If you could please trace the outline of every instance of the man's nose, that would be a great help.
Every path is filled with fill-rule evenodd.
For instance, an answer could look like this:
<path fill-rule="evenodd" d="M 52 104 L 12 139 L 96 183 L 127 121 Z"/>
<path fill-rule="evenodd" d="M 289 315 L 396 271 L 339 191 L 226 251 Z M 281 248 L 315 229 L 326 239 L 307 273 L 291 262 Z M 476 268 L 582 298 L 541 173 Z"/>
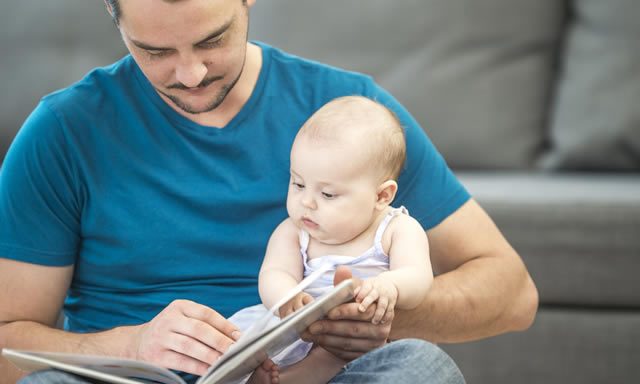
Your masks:
<path fill-rule="evenodd" d="M 204 79 L 208 71 L 206 64 L 196 55 L 190 54 L 180 58 L 176 68 L 176 80 L 185 86 L 191 88 L 198 87 Z"/>

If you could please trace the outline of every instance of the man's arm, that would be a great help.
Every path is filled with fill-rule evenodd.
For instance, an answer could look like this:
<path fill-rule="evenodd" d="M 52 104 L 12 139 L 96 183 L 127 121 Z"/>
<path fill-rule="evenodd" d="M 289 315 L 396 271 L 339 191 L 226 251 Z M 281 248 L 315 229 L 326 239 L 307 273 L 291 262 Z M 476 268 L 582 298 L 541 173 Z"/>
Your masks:
<path fill-rule="evenodd" d="M 53 328 L 59 313 L 73 274 L 73 267 L 48 267 L 0 258 L 0 348 L 28 349 L 74 353 L 105 355 L 150 361 L 158 365 L 201 375 L 239 335 L 236 328 L 220 315 L 211 309 L 190 301 L 178 300 L 173 302 L 149 322 L 141 325 L 118 327 L 104 332 L 77 334 Z M 0 383 L 14 383 L 22 374 L 4 359 L 0 358 Z"/>
<path fill-rule="evenodd" d="M 432 264 L 437 275 L 424 301 L 415 310 L 397 310 L 390 330 L 387 324 L 377 325 L 365 321 L 372 315 L 359 313 L 355 304 L 345 304 L 328 312 L 329 320 L 316 321 L 303 335 L 304 339 L 315 342 L 331 352 L 345 359 L 352 359 L 384 343 L 387 338 L 394 339 L 411 337 L 436 342 L 450 343 L 468 341 L 528 328 L 533 323 L 538 303 L 537 290 L 521 259 L 504 238 L 491 219 L 474 200 L 470 200 L 436 227 L 428 231 Z"/>
<path fill-rule="evenodd" d="M 525 330 L 533 323 L 538 304 L 537 290 L 520 257 L 505 239 L 488 215 L 474 200 L 470 200 L 444 221 L 428 232 L 431 248 L 432 263 L 437 276 L 426 298 L 418 308 L 410 311 L 398 311 L 394 320 L 390 338 L 416 337 L 435 342 L 452 343 L 479 339 L 511 331 Z"/>

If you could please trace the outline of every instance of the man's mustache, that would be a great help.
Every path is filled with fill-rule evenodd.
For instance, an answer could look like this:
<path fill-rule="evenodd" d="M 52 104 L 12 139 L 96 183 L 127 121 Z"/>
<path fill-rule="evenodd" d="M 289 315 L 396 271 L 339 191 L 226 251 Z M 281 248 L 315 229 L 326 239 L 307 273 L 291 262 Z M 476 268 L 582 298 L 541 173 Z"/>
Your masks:
<path fill-rule="evenodd" d="M 172 84 L 166 87 L 167 89 L 171 89 L 186 90 L 197 88 L 202 88 L 206 87 L 215 81 L 220 80 L 224 77 L 221 76 L 214 76 L 216 77 L 207 78 L 202 81 L 198 86 L 194 87 L 188 87 L 181 83 L 178 83 Z"/>

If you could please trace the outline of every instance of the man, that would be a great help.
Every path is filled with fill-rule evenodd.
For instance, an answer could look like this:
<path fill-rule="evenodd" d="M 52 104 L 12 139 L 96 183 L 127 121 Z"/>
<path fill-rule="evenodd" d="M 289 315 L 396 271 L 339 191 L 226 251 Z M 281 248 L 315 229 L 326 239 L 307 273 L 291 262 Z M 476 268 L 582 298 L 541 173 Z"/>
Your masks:
<path fill-rule="evenodd" d="M 367 77 L 298 59 L 266 45 L 247 41 L 249 9 L 256 0 L 105 0 L 131 55 L 109 67 L 92 72 L 75 86 L 45 97 L 23 126 L 6 157 L 0 177 L 0 347 L 111 355 L 139 359 L 199 376 L 238 336 L 235 327 L 224 319 L 242 307 L 257 303 L 257 275 L 269 234 L 286 215 L 285 204 L 289 149 L 298 128 L 317 108 L 335 97 L 357 93 L 375 99 L 392 108 L 406 127 L 408 161 L 399 183 L 402 194 L 396 198 L 419 220 L 429 235 L 435 279 L 432 289 L 418 309 L 396 313 L 392 324 L 374 325 L 350 303 L 334 310 L 329 318 L 311 326 L 304 338 L 351 362 L 333 382 L 415 381 L 414 377 L 432 377 L 435 382 L 460 382 L 462 378 L 444 353 L 429 343 L 405 340 L 378 348 L 389 340 L 415 338 L 436 342 L 463 342 L 529 327 L 537 309 L 537 292 L 521 260 L 477 203 L 465 192 L 409 113 Z M 3 361 L 0 375 L 6 383 L 16 381 L 20 374 Z M 64 331 L 52 328 L 64 300 L 67 319 Z M 380 368 L 383 359 L 397 369 Z"/>

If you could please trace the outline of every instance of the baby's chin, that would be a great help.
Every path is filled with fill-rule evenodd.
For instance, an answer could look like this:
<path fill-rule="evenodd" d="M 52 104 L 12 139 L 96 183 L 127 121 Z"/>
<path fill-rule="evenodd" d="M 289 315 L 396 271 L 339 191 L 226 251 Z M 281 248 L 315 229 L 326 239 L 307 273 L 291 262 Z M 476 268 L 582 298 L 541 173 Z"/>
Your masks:
<path fill-rule="evenodd" d="M 346 243 L 350 240 L 348 239 L 343 239 L 338 237 L 334 237 L 321 232 L 321 231 L 316 232 L 318 233 L 309 233 L 310 236 L 314 238 L 314 240 L 326 245 L 341 245 Z"/>

